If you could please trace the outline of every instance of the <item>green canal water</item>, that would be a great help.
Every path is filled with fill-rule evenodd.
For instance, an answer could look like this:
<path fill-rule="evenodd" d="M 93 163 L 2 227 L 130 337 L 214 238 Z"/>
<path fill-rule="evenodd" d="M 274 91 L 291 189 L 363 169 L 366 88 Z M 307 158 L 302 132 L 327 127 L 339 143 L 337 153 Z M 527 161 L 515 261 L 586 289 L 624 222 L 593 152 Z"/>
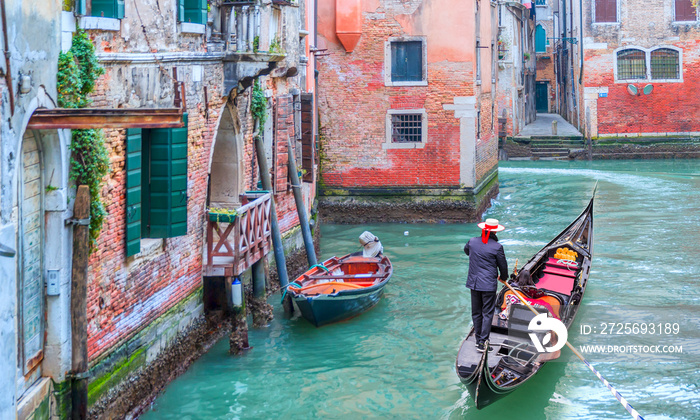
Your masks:
<path fill-rule="evenodd" d="M 461 249 L 466 240 L 480 233 L 476 225 L 434 224 L 374 224 L 358 226 L 322 225 L 321 247 L 324 258 L 358 250 L 357 236 L 366 229 L 379 236 L 394 266 L 394 275 L 380 304 L 353 320 L 316 329 L 302 318 L 285 319 L 277 295 L 272 298 L 276 317 L 269 327 L 250 331 L 251 352 L 241 357 L 229 357 L 227 340 L 221 341 L 165 390 L 142 419 L 308 419 L 312 418 L 483 419 L 627 419 L 629 415 L 590 371 L 565 347 L 559 360 L 547 364 L 527 385 L 487 408 L 478 411 L 455 373 L 456 352 L 470 325 L 470 300 L 465 285 L 468 260 Z M 652 354 L 585 354 L 588 359 L 646 419 L 700 419 L 700 240 L 700 162 L 687 160 L 663 161 L 509 162 L 500 164 L 500 193 L 485 216 L 499 219 L 508 229 L 500 234 L 511 271 L 517 257 L 520 266 L 583 210 L 597 181 L 593 264 L 587 291 L 568 340 L 576 345 L 681 345 L 681 352 Z M 677 324 L 677 334 L 602 334 L 602 323 L 650 324 Z M 598 332 L 582 334 L 583 324 Z"/>

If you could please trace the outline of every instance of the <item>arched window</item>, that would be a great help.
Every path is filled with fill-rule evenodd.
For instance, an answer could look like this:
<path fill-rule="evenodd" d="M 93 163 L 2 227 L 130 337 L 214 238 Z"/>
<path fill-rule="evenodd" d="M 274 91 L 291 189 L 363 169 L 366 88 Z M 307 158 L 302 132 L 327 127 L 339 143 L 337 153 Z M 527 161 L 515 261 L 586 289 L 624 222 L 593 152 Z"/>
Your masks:
<path fill-rule="evenodd" d="M 651 58 L 650 62 L 651 76 L 652 79 L 679 79 L 680 77 L 679 52 L 675 50 L 667 48 L 660 48 L 651 52 Z"/>
<path fill-rule="evenodd" d="M 647 78 L 646 60 L 646 55 L 644 51 L 637 49 L 625 49 L 617 52 L 617 76 L 618 80 L 645 79 Z"/>
<path fill-rule="evenodd" d="M 546 31 L 542 26 L 538 24 L 536 28 L 535 41 L 535 51 L 539 53 L 540 52 L 546 52 Z"/>

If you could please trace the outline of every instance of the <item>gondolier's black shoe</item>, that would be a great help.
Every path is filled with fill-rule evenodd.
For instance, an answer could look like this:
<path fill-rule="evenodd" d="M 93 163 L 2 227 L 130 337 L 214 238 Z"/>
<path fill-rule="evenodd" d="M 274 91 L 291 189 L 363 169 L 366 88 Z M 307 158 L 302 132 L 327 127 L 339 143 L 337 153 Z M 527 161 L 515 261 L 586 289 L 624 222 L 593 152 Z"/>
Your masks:
<path fill-rule="evenodd" d="M 477 351 L 482 352 L 484 352 L 486 349 L 485 343 L 482 342 L 477 344 Z M 489 353 L 490 352 L 494 349 L 490 346 L 488 348 Z"/>

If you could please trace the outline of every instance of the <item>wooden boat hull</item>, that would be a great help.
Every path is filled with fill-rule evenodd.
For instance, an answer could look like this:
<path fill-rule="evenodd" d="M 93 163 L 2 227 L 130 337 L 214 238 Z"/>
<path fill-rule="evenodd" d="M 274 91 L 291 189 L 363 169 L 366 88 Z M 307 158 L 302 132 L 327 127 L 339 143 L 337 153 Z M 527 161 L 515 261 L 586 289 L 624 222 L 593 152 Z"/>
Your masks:
<path fill-rule="evenodd" d="M 538 353 L 528 334 L 528 322 L 533 316 L 522 304 L 506 305 L 505 298 L 508 291 L 505 287 L 497 296 L 497 308 L 493 320 L 490 341 L 492 352 L 479 353 L 476 349 L 473 328 L 461 344 L 456 363 L 456 372 L 474 400 L 476 408 L 480 409 L 499 400 L 522 386 L 540 370 L 547 361 L 559 357 L 559 353 Z M 541 308 L 562 321 L 568 329 L 572 324 L 586 289 L 590 269 L 593 241 L 593 197 L 586 208 L 573 222 L 523 266 L 523 270 L 527 269 L 537 281 L 535 288 L 549 296 L 562 300 L 562 306 Z M 568 273 L 565 266 L 552 267 L 553 255 L 557 255 L 564 246 L 577 251 L 576 269 Z M 503 304 L 508 312 L 508 321 L 501 320 L 498 314 Z M 517 313 L 516 309 L 527 313 Z"/>
<path fill-rule="evenodd" d="M 380 299 L 383 293 L 383 286 L 372 291 L 365 291 L 354 294 L 350 293 L 341 295 L 321 295 L 305 297 L 306 296 L 296 296 L 294 299 L 303 317 L 317 327 L 351 318 L 356 316 L 374 306 Z"/>
<path fill-rule="evenodd" d="M 303 317 L 317 327 L 345 320 L 356 316 L 372 307 L 381 299 L 384 289 L 393 273 L 390 261 L 385 256 L 377 257 L 364 257 L 350 254 L 340 258 L 333 257 L 323 263 L 328 270 L 314 267 L 295 280 L 296 286 L 289 287 L 288 291 L 299 309 Z M 344 274 L 331 274 L 337 271 Z"/>

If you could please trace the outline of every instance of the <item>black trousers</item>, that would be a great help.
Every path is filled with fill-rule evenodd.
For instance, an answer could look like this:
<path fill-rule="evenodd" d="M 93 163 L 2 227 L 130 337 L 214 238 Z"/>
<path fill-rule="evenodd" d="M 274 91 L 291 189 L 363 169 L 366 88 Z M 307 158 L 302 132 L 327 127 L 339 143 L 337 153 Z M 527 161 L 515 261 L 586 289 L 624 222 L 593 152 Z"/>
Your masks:
<path fill-rule="evenodd" d="M 495 308 L 496 292 L 488 292 L 471 290 L 471 304 L 472 318 L 475 331 L 475 335 L 477 343 L 486 341 L 489 338 L 493 316 Z"/>

